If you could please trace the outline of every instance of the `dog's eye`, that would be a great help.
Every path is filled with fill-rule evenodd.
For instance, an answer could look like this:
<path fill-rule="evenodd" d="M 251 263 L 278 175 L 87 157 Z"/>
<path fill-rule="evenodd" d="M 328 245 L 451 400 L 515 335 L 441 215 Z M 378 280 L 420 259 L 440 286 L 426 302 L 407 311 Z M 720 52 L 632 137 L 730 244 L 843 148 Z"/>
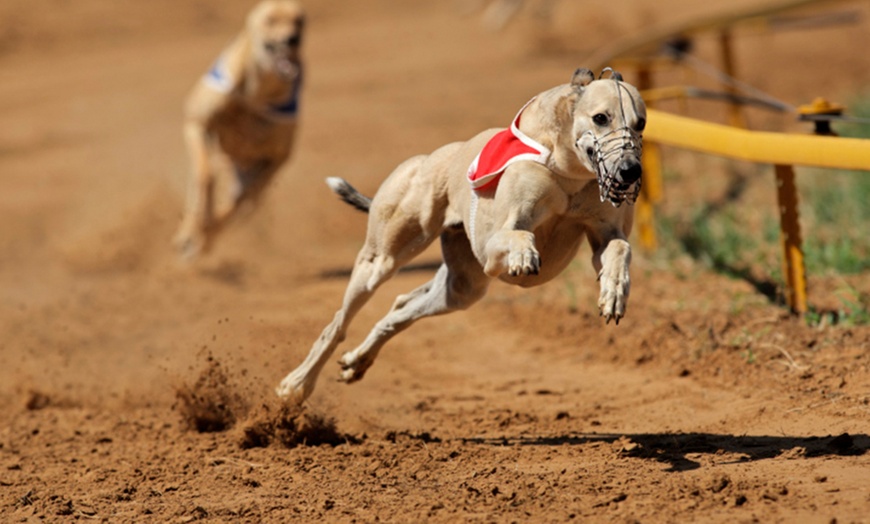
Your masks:
<path fill-rule="evenodd" d="M 600 113 L 593 115 L 593 120 L 597 125 L 602 126 L 606 126 L 609 122 L 609 118 L 606 114 Z"/>
<path fill-rule="evenodd" d="M 640 118 L 637 123 L 635 127 L 637 132 L 642 132 L 645 128 L 646 124 L 646 120 L 644 118 Z"/>

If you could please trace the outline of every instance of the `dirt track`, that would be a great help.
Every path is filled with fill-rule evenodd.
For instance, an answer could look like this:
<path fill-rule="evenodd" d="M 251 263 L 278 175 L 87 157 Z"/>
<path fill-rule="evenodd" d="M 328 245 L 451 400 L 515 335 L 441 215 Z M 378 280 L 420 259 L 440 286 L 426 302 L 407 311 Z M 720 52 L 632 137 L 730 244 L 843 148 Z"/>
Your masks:
<path fill-rule="evenodd" d="M 472 311 L 424 321 L 390 343 L 363 381 L 349 387 L 332 381 L 338 368 L 327 368 L 305 415 L 284 413 L 271 389 L 304 355 L 340 301 L 346 273 L 364 234 L 364 218 L 335 200 L 321 179 L 342 175 L 369 194 L 400 160 L 506 122 L 531 95 L 566 80 L 598 41 L 669 17 L 703 15 L 701 3 L 678 0 L 582 9 L 563 5 L 550 39 L 540 40 L 530 16 L 495 35 L 451 2 L 369 0 L 343 8 L 312 0 L 306 55 L 309 65 L 298 151 L 259 210 L 221 238 L 216 251 L 195 266 L 178 265 L 168 245 L 180 213 L 186 164 L 180 133 L 180 107 L 184 94 L 238 27 L 250 4 L 230 1 L 134 2 L 5 0 L 0 15 L 0 278 L 0 521 L 61 521 L 101 519 L 112 522 L 264 521 L 529 522 L 567 521 L 664 522 L 868 522 L 870 513 L 870 327 L 809 327 L 757 293 L 751 284 L 706 271 L 699 263 L 636 251 L 628 316 L 618 327 L 604 326 L 595 313 L 596 285 L 585 249 L 564 277 L 538 290 L 518 290 L 499 285 Z M 745 80 L 798 104 L 822 94 L 836 100 L 870 83 L 867 7 L 860 25 L 805 33 L 779 33 L 743 38 L 738 49 Z M 420 257 L 424 267 L 388 282 L 354 324 L 348 346 L 385 312 L 395 295 L 428 280 L 436 249 Z M 668 159 L 705 175 L 668 188 L 668 206 L 716 191 L 717 161 L 673 153 Z M 811 275 L 813 300 L 829 304 L 838 277 Z M 202 433 L 193 429 L 201 412 L 223 415 L 228 430 Z M 772 205 L 769 175 L 753 179 L 752 203 Z M 788 120 L 756 117 L 764 127 L 794 127 Z M 849 281 L 862 292 L 870 292 L 865 274 Z"/>

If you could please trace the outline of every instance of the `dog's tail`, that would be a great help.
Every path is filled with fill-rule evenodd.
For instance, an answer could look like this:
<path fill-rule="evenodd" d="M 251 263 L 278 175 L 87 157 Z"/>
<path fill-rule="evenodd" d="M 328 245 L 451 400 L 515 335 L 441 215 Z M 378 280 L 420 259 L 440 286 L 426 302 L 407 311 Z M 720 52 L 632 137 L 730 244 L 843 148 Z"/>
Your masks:
<path fill-rule="evenodd" d="M 338 177 L 327 177 L 325 181 L 328 186 L 345 202 L 357 209 L 364 212 L 368 212 L 371 205 L 371 198 L 364 195 L 343 179 Z"/>

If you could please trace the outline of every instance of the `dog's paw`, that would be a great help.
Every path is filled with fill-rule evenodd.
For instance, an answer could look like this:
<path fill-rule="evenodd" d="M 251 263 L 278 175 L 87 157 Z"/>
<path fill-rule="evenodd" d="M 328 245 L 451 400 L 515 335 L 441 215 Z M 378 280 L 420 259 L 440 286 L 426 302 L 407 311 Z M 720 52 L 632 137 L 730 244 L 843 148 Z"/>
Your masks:
<path fill-rule="evenodd" d="M 620 319 L 624 316 L 630 289 L 630 281 L 627 269 L 624 271 L 607 271 L 603 270 L 599 273 L 600 293 L 598 303 L 600 315 L 605 318 L 607 324 L 613 319 L 618 326 Z"/>
<path fill-rule="evenodd" d="M 195 259 L 206 251 L 206 239 L 204 234 L 182 230 L 177 233 L 173 239 L 173 245 L 183 260 L 188 261 Z"/>
<path fill-rule="evenodd" d="M 508 256 L 508 273 L 510 276 L 531 275 L 536 275 L 540 273 L 541 262 L 539 252 L 532 246 L 521 250 L 511 251 Z"/>
<path fill-rule="evenodd" d="M 313 389 L 313 385 L 308 387 L 305 379 L 294 372 L 286 376 L 281 382 L 275 391 L 278 396 L 286 401 L 301 405 L 311 393 Z"/>
<path fill-rule="evenodd" d="M 355 352 L 351 351 L 344 354 L 338 362 L 341 367 L 341 371 L 339 376 L 339 380 L 349 384 L 361 380 L 367 370 L 373 362 L 373 359 L 363 358 L 359 357 Z"/>
<path fill-rule="evenodd" d="M 503 230 L 493 234 L 486 244 L 485 253 L 486 262 L 484 266 L 484 272 L 491 277 L 498 277 L 504 274 L 512 276 L 535 275 L 539 274 L 541 266 L 540 256 L 535 246 L 535 238 L 533 234 L 527 231 L 515 230 Z"/>

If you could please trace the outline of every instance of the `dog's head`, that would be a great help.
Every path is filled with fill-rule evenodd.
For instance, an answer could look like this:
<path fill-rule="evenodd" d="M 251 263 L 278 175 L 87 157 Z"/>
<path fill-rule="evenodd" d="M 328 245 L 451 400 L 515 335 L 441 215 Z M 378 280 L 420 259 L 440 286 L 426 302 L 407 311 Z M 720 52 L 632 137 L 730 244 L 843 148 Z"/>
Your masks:
<path fill-rule="evenodd" d="M 582 165 L 597 177 L 602 202 L 608 199 L 615 207 L 625 202 L 634 203 L 640 191 L 642 170 L 641 166 L 642 136 L 646 121 L 646 107 L 638 91 L 632 86 L 624 82 L 619 74 L 607 69 L 611 77 L 595 80 L 592 72 L 587 69 L 578 69 L 573 76 L 571 84 L 577 95 L 573 110 L 572 136 L 575 152 Z"/>
<path fill-rule="evenodd" d="M 256 5 L 248 16 L 247 29 L 250 36 L 254 54 L 258 63 L 263 67 L 273 70 L 288 81 L 296 79 L 300 72 L 300 49 L 304 25 L 304 12 L 300 4 L 293 0 L 265 0 Z"/>

